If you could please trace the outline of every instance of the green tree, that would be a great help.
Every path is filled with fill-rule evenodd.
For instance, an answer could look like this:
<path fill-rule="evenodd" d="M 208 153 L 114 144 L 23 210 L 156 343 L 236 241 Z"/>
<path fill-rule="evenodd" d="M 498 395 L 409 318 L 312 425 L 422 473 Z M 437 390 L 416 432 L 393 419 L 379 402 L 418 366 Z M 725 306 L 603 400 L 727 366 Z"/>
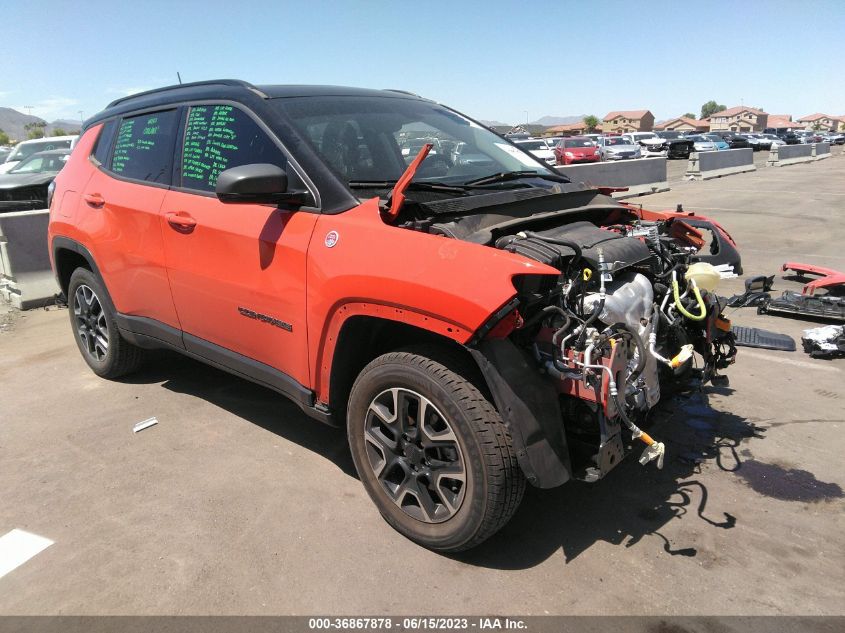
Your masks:
<path fill-rule="evenodd" d="M 822 128 L 821 124 L 817 122 L 816 123 L 812 125 L 812 130 L 816 132 L 820 131 Z"/>
<path fill-rule="evenodd" d="M 719 104 L 715 101 L 711 100 L 702 105 L 701 110 L 701 119 L 705 119 L 711 116 L 715 113 L 726 109 L 726 105 Z"/>
<path fill-rule="evenodd" d="M 596 116 L 592 115 L 588 115 L 583 118 L 583 122 L 588 132 L 593 132 L 599 124 L 599 120 Z"/>
<path fill-rule="evenodd" d="M 52 131 L 51 136 L 64 136 L 69 134 L 62 128 L 57 127 Z"/>
<path fill-rule="evenodd" d="M 10 138 L 7 133 L 5 133 L 1 128 L 0 130 L 0 146 L 7 145 L 11 144 L 10 143 Z"/>
<path fill-rule="evenodd" d="M 693 113 L 689 112 L 686 113 L 681 116 L 684 118 L 695 119 L 696 117 L 697 116 Z"/>
<path fill-rule="evenodd" d="M 25 125 L 25 130 L 27 130 L 27 135 L 28 139 L 36 139 L 43 138 L 45 135 L 46 122 L 41 121 L 30 123 Z"/>

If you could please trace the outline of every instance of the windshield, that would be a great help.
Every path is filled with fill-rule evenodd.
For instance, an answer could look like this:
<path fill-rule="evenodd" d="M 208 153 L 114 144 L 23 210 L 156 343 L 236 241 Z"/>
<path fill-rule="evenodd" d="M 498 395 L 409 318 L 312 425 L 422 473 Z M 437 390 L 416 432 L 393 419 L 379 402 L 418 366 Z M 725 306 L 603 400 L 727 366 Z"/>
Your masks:
<path fill-rule="evenodd" d="M 57 172 L 63 167 L 68 157 L 65 153 L 60 155 L 33 155 L 19 163 L 8 172 L 10 173 L 34 173 Z"/>
<path fill-rule="evenodd" d="M 628 145 L 632 143 L 628 139 L 621 137 L 610 137 L 604 139 L 604 144 L 608 146 L 624 145 Z"/>
<path fill-rule="evenodd" d="M 724 140 L 721 136 L 714 134 L 706 134 L 705 138 L 714 142 L 724 142 Z"/>
<path fill-rule="evenodd" d="M 20 143 L 7 158 L 7 162 L 20 161 L 36 153 L 56 149 L 69 149 L 71 146 L 71 140 L 46 140 L 36 143 Z"/>
<path fill-rule="evenodd" d="M 415 181 L 434 181 L 458 184 L 502 172 L 532 171 L 542 175 L 553 173 L 531 155 L 483 127 L 444 107 L 432 102 L 402 98 L 358 96 L 276 98 L 271 103 L 287 115 L 301 134 L 308 139 L 322 159 L 346 182 L 397 181 L 417 154 L 408 151 L 411 141 L 436 139 L 443 146 L 454 147 L 451 151 L 429 155 L 418 170 Z"/>
<path fill-rule="evenodd" d="M 594 146 L 592 141 L 588 139 L 568 139 L 564 141 L 564 147 L 567 148 L 592 147 Z"/>

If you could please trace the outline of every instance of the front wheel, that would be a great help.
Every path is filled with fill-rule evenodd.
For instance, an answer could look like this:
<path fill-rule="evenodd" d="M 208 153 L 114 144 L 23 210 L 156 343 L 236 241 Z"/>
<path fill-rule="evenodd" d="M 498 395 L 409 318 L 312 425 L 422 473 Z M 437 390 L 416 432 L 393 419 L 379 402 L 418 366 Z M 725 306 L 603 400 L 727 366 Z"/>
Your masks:
<path fill-rule="evenodd" d="M 348 405 L 348 438 L 356 470 L 370 497 L 389 524 L 406 537 L 432 550 L 454 552 L 474 547 L 499 530 L 514 514 L 524 493 L 525 481 L 517 462 L 508 431 L 495 409 L 467 378 L 429 357 L 409 352 L 394 352 L 378 357 L 364 368 L 353 386 Z"/>

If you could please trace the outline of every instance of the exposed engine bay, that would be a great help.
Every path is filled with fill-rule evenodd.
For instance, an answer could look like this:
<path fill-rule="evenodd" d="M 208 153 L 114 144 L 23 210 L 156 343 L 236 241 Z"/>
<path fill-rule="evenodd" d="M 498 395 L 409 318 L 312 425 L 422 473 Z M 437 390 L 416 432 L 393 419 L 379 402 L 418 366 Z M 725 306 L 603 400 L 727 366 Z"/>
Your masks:
<path fill-rule="evenodd" d="M 448 199 L 408 202 L 397 225 L 512 252 L 558 269 L 559 275 L 524 275 L 514 279 L 518 297 L 497 314 L 484 336 L 509 339 L 520 350 L 529 366 L 555 387 L 574 476 L 591 482 L 601 478 L 622 460 L 626 445 L 638 440 L 645 444 L 640 461 L 662 467 L 665 448 L 640 428 L 663 393 L 696 379 L 707 382 L 733 362 L 736 352 L 730 323 L 723 315 L 715 290 L 721 278 L 735 275 L 730 265 L 713 266 L 698 253 L 706 243 L 701 233 L 676 214 L 644 214 L 586 187 L 564 184 L 552 190 L 520 189 Z"/>

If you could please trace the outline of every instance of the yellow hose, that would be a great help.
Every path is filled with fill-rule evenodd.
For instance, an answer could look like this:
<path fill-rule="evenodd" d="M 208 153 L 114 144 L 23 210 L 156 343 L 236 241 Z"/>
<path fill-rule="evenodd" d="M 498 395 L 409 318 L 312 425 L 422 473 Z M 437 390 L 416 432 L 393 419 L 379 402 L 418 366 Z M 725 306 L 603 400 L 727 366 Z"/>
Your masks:
<path fill-rule="evenodd" d="M 691 320 L 698 321 L 705 319 L 707 315 L 707 310 L 697 286 L 692 281 L 692 288 L 700 309 L 700 315 L 695 315 L 687 311 L 681 303 L 679 295 L 679 289 L 677 279 L 673 278 L 672 282 L 675 305 L 679 312 Z"/>

